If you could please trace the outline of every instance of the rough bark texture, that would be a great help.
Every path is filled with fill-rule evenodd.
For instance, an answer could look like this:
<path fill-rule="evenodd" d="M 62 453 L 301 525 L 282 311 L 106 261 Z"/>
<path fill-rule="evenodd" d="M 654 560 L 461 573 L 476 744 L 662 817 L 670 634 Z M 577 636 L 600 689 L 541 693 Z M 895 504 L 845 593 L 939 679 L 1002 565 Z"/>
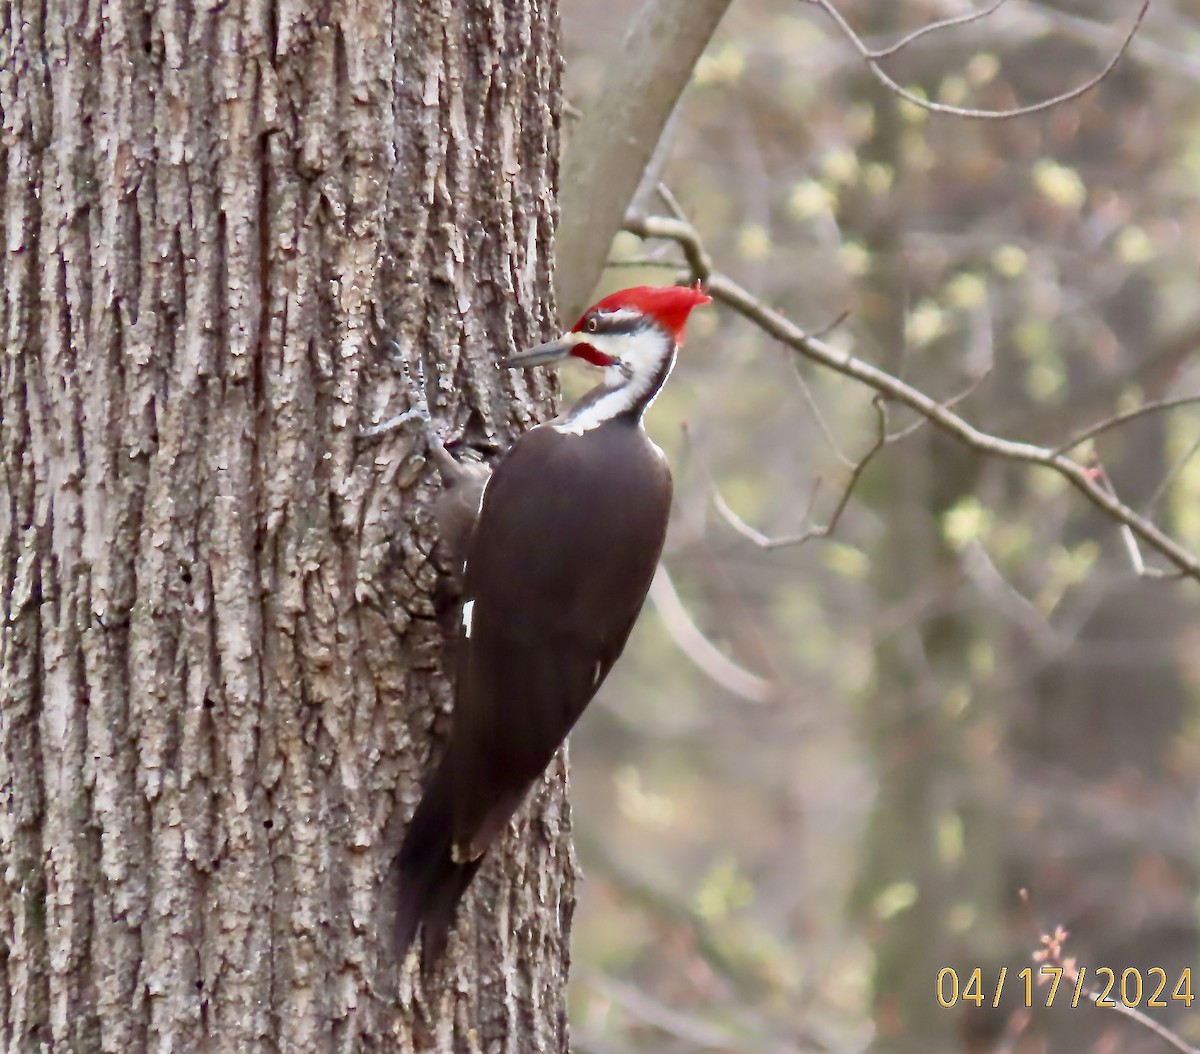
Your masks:
<path fill-rule="evenodd" d="M 500 447 L 547 409 L 553 393 L 494 368 L 496 352 L 541 338 L 553 323 L 549 279 L 558 113 L 557 24 L 551 0 L 360 0 L 348 3 L 12 0 L 0 27 L 0 214 L 4 223 L 0 450 L 0 746 L 0 1034 L 4 1050 L 153 1051 L 566 1050 L 564 989 L 573 874 L 561 773 L 548 781 L 475 885 L 444 976 L 428 988 L 387 962 L 381 884 L 451 706 L 427 556 L 436 539 L 426 510 L 434 485 L 418 426 L 360 441 L 359 426 L 408 407 L 405 367 L 423 366 L 434 416 L 446 434 Z"/>

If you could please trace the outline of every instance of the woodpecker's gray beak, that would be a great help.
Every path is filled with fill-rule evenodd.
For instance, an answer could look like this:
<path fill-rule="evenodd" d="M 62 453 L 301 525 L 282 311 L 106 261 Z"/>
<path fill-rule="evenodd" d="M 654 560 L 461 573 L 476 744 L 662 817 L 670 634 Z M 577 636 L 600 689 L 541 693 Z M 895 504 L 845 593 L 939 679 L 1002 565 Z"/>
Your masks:
<path fill-rule="evenodd" d="M 518 352 L 500 361 L 501 366 L 512 368 L 526 368 L 551 364 L 569 356 L 576 345 L 583 339 L 581 334 L 569 332 L 560 337 L 532 348 Z"/>

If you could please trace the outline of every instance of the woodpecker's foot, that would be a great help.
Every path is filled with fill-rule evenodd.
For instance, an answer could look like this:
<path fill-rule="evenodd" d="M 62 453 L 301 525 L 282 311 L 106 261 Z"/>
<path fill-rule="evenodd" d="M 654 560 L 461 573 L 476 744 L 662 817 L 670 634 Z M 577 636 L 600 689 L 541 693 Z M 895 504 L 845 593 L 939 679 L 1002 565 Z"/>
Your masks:
<path fill-rule="evenodd" d="M 431 414 L 429 409 L 424 378 L 423 365 L 419 359 L 415 363 L 410 365 L 399 342 L 393 338 L 387 341 L 388 351 L 399 363 L 408 392 L 409 410 L 378 424 L 362 428 L 359 434 L 361 438 L 370 438 L 389 433 L 411 420 L 418 419 L 424 423 L 427 436 L 434 434 Z"/>
<path fill-rule="evenodd" d="M 478 463 L 468 462 L 465 466 L 450 453 L 437 428 L 423 407 L 415 407 L 381 423 L 361 429 L 359 435 L 361 439 L 372 438 L 389 433 L 414 420 L 419 420 L 423 423 L 428 457 L 437 469 L 444 485 L 450 488 L 458 485 L 466 479 L 473 480 L 481 476 L 485 478 L 489 471 L 486 466 L 476 467 Z"/>
<path fill-rule="evenodd" d="M 413 420 L 422 421 L 428 458 L 435 466 L 445 488 L 468 492 L 466 503 L 471 506 L 468 510 L 472 518 L 477 513 L 479 497 L 491 469 L 484 463 L 469 460 L 461 462 L 451 455 L 429 409 L 423 367 L 419 358 L 410 364 L 402 346 L 394 338 L 388 341 L 388 350 L 399 362 L 407 389 L 410 409 L 381 423 L 360 429 L 360 437 L 366 439 L 389 433 Z M 458 495 L 455 499 L 461 503 L 465 500 Z"/>

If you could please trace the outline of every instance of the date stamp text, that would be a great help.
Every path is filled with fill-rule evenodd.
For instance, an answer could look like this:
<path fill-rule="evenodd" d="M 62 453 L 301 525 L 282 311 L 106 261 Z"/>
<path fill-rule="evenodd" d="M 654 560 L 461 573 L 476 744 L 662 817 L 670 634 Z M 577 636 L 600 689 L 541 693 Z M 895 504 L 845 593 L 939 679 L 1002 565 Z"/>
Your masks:
<path fill-rule="evenodd" d="M 935 992 L 942 1008 L 952 1008 L 965 1002 L 980 1008 L 986 1003 L 999 1008 L 1004 992 L 1016 990 L 1026 1009 L 1036 1006 L 1052 1007 L 1056 1001 L 1067 1001 L 1074 1009 L 1081 1001 L 1101 1007 L 1165 1008 L 1171 1005 L 1191 1007 L 1193 1000 L 1191 968 L 1183 968 L 1176 977 L 1159 967 L 1142 970 L 1131 967 L 1119 971 L 1106 967 L 1078 967 L 1067 973 L 1062 966 L 1044 964 L 1039 967 L 1025 967 L 1010 974 L 1009 967 L 1001 967 L 994 976 L 985 977 L 981 967 L 964 972 L 947 967 L 938 971 Z"/>

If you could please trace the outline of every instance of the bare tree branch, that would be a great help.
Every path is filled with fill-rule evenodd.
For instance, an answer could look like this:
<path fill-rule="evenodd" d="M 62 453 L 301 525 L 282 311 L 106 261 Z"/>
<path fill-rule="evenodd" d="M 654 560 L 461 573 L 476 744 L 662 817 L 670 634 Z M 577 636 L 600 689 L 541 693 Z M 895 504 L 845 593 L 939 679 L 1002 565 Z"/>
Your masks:
<path fill-rule="evenodd" d="M 960 107 L 931 101 L 906 89 L 891 77 L 877 62 L 879 54 L 871 49 L 855 31 L 831 0 L 806 0 L 823 9 L 862 58 L 876 79 L 895 94 L 916 106 L 931 112 L 973 119 L 1004 120 L 1042 112 L 1084 95 L 1108 77 L 1130 46 L 1141 25 L 1151 1 L 1143 0 L 1133 24 L 1117 50 L 1108 63 L 1100 72 L 1081 85 L 1054 97 L 1037 103 L 1005 110 L 985 110 Z M 882 53 L 891 55 L 898 46 Z"/>
<path fill-rule="evenodd" d="M 988 456 L 1045 468 L 1057 474 L 1113 520 L 1127 527 L 1141 543 L 1159 554 L 1185 575 L 1200 581 L 1200 558 L 1109 491 L 1097 477 L 1097 472 L 1052 448 L 999 437 L 983 432 L 930 396 L 869 363 L 813 337 L 783 315 L 771 309 L 729 277 L 716 271 L 693 225 L 670 217 L 627 217 L 626 229 L 641 237 L 676 241 L 687 260 L 694 277 L 703 280 L 710 295 L 748 319 L 769 335 L 811 361 L 868 386 L 887 399 L 908 407 L 966 446 Z"/>

